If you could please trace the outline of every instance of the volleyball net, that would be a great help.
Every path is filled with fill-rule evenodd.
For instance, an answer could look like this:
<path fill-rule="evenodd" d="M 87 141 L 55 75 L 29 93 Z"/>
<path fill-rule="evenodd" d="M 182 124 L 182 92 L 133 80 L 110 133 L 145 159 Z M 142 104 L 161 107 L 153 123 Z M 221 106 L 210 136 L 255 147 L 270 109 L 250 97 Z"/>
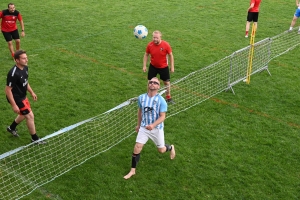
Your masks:
<path fill-rule="evenodd" d="M 47 136 L 41 139 L 48 141 L 46 145 L 42 145 L 30 144 L 5 153 L 0 156 L 0 199 L 19 199 L 29 194 L 37 188 L 51 181 L 83 163 L 88 160 L 110 149 L 134 133 L 137 117 L 137 98 L 132 98 L 112 109 L 100 115 L 78 123 Z M 172 83 L 171 87 L 173 100 L 177 103 L 169 106 L 167 117 L 168 118 L 199 104 L 204 101 L 224 91 L 230 90 L 234 93 L 233 86 L 247 78 L 247 70 L 251 45 L 237 51 L 215 63 L 191 73 L 184 77 Z M 265 70 L 270 74 L 268 67 L 268 63 L 273 59 L 297 47 L 300 43 L 300 37 L 295 30 L 289 32 L 285 32 L 271 38 L 267 38 L 254 44 L 251 75 Z M 165 91 L 165 87 L 159 91 L 162 95 Z"/>

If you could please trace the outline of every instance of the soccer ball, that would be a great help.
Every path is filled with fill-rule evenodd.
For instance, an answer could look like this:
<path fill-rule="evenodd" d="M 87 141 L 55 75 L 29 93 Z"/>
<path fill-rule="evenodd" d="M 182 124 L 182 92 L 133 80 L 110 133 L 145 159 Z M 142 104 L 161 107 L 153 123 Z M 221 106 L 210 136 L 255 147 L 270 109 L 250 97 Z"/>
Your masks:
<path fill-rule="evenodd" d="M 148 30 L 145 26 L 141 25 L 138 25 L 134 28 L 133 32 L 134 36 L 138 39 L 142 39 L 146 38 L 148 34 Z"/>

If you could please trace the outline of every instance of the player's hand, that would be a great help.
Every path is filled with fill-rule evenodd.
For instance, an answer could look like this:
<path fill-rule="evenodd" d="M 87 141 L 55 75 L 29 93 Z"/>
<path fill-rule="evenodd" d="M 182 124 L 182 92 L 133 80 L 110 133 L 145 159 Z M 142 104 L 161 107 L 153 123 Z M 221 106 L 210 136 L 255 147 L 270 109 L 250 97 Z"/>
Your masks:
<path fill-rule="evenodd" d="M 31 95 L 34 101 L 37 101 L 37 96 L 33 91 Z"/>
<path fill-rule="evenodd" d="M 174 73 L 175 69 L 174 71 L 174 67 L 171 67 L 170 70 L 171 73 Z"/>
<path fill-rule="evenodd" d="M 154 128 L 152 124 L 145 127 L 147 130 L 153 130 L 153 128 Z"/>
<path fill-rule="evenodd" d="M 147 67 L 144 66 L 143 68 L 143 72 L 146 72 L 147 71 Z"/>
<path fill-rule="evenodd" d="M 135 130 L 138 134 L 140 126 L 136 126 Z"/>
<path fill-rule="evenodd" d="M 23 30 L 21 33 L 22 38 L 23 37 L 25 37 L 25 32 Z"/>
<path fill-rule="evenodd" d="M 18 114 L 20 113 L 20 111 L 17 105 L 13 106 L 12 107 L 13 111 Z"/>

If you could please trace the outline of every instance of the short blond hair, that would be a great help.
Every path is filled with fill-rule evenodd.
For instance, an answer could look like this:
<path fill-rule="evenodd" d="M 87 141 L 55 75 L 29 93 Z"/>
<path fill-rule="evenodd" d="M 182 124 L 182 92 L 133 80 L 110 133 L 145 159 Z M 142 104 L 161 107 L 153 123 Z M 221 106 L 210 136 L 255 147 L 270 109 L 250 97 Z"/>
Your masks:
<path fill-rule="evenodd" d="M 155 30 L 153 33 L 153 35 L 156 34 L 160 34 L 158 35 L 162 36 L 162 34 L 159 30 Z"/>

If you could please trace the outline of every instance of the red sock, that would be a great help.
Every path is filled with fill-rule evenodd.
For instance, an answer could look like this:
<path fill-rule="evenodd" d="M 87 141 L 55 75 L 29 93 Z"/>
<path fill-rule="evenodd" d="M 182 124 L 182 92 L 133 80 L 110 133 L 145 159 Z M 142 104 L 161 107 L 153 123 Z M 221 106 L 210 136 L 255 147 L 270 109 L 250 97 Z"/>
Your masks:
<path fill-rule="evenodd" d="M 248 35 L 248 32 L 250 31 L 246 31 L 246 35 Z"/>
<path fill-rule="evenodd" d="M 11 54 L 14 59 L 14 53 Z"/>
<path fill-rule="evenodd" d="M 171 99 L 171 96 L 170 95 L 166 95 L 166 99 Z"/>

